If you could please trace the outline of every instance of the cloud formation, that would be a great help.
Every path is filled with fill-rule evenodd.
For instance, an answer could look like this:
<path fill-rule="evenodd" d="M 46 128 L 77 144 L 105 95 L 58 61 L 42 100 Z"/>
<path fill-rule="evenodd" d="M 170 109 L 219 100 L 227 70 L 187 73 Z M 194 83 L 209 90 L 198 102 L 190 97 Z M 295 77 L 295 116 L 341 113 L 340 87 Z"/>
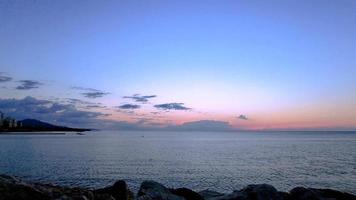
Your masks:
<path fill-rule="evenodd" d="M 166 110 L 191 110 L 191 108 L 186 107 L 185 108 L 184 103 L 166 103 L 164 104 L 160 104 L 154 105 L 154 107 L 159 109 Z"/>
<path fill-rule="evenodd" d="M 205 120 L 189 122 L 179 125 L 167 125 L 172 123 L 163 121 L 157 122 L 156 117 L 148 116 L 141 116 L 134 118 L 135 122 L 121 121 L 109 120 L 111 119 L 105 118 L 110 115 L 102 112 L 96 112 L 85 110 L 80 110 L 77 106 L 82 104 L 81 100 L 71 99 L 72 103 L 58 99 L 56 100 L 44 100 L 28 96 L 22 99 L 0 99 L 0 111 L 4 112 L 7 115 L 20 120 L 28 118 L 32 118 L 57 125 L 82 128 L 90 128 L 128 130 L 163 130 L 186 131 L 231 131 L 232 129 L 229 123 L 223 121 Z M 125 106 L 125 103 L 123 106 L 128 109 L 123 112 L 132 112 L 133 108 L 140 105 L 129 104 Z"/>
<path fill-rule="evenodd" d="M 131 96 L 124 96 L 123 98 L 129 99 L 133 99 L 136 102 L 144 103 L 148 102 L 149 99 L 157 97 L 157 95 L 148 95 L 140 96 L 139 94 L 135 94 Z"/>
<path fill-rule="evenodd" d="M 0 99 L 0 110 L 8 115 L 16 118 L 19 120 L 28 118 L 32 118 L 55 124 L 60 125 L 75 127 L 96 127 L 101 119 L 98 118 L 107 116 L 108 115 L 103 113 L 97 112 L 92 112 L 88 111 L 78 110 L 74 104 L 66 104 L 54 101 L 49 100 L 45 100 L 37 99 L 29 96 L 22 99 Z"/>
<path fill-rule="evenodd" d="M 117 107 L 119 108 L 122 109 L 129 109 L 130 110 L 134 109 L 138 109 L 142 106 L 134 104 L 128 104 L 130 103 L 126 104 L 123 105 Z"/>
<path fill-rule="evenodd" d="M 0 83 L 7 82 L 11 81 L 12 79 L 12 77 L 1 75 L 1 72 L 0 74 Z"/>
<path fill-rule="evenodd" d="M 242 114 L 238 116 L 238 119 L 244 120 L 248 120 L 248 117 L 246 115 L 242 115 Z"/>
<path fill-rule="evenodd" d="M 99 91 L 95 91 L 97 92 L 86 92 L 81 94 L 85 96 L 83 97 L 92 98 L 99 98 L 104 96 L 110 93 Z"/>
<path fill-rule="evenodd" d="M 18 90 L 28 90 L 32 89 L 39 88 L 39 86 L 43 85 L 43 84 L 37 81 L 29 80 L 19 80 L 21 81 L 17 81 L 21 84 L 15 88 Z"/>
<path fill-rule="evenodd" d="M 86 91 L 82 93 L 81 93 L 84 97 L 89 98 L 93 98 L 91 99 L 98 98 L 99 98 L 107 95 L 111 93 L 107 92 L 106 92 L 99 90 L 91 88 L 79 87 L 71 87 L 72 89 Z"/>

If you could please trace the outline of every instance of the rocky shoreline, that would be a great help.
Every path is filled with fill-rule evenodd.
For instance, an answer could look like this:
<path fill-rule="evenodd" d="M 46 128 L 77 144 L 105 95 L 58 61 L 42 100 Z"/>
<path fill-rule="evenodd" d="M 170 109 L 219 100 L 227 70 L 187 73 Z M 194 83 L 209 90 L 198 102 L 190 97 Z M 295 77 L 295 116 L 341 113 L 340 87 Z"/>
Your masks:
<path fill-rule="evenodd" d="M 272 185 L 263 184 L 249 185 L 242 189 L 234 191 L 228 194 L 223 194 L 218 192 L 207 190 L 196 192 L 186 188 L 168 188 L 159 183 L 152 181 L 143 181 L 137 194 L 130 191 L 125 181 L 119 180 L 111 186 L 105 188 L 97 189 L 77 188 L 63 187 L 50 184 L 33 183 L 25 182 L 15 177 L 4 175 L 0 175 L 0 200 L 356 200 L 356 195 L 351 194 L 329 189 L 321 189 L 297 187 L 288 192 L 277 191 Z"/>

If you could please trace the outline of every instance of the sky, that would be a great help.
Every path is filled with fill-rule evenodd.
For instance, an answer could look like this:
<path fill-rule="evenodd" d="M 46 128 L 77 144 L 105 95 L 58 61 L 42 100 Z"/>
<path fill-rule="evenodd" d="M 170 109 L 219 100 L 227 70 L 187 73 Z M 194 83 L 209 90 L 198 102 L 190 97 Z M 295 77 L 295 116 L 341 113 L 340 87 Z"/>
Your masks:
<path fill-rule="evenodd" d="M 23 0 L 0 1 L 0 111 L 19 119 L 34 118 L 66 126 L 117 129 L 128 129 L 151 130 L 156 129 L 193 130 L 356 130 L 356 0 L 280 0 L 264 1 L 250 0 L 158 1 L 119 1 Z"/>

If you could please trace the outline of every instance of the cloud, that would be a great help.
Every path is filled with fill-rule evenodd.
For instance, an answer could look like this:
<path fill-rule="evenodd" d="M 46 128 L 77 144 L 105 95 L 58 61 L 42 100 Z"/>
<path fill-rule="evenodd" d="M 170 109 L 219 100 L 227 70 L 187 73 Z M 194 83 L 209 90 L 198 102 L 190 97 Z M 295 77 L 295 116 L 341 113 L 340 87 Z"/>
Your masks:
<path fill-rule="evenodd" d="M 140 107 L 140 105 L 132 104 L 124 104 L 120 106 L 118 106 L 118 108 L 123 109 L 139 109 Z"/>
<path fill-rule="evenodd" d="M 81 94 L 88 98 L 99 98 L 109 94 L 110 93 L 98 91 L 96 92 L 86 92 Z"/>
<path fill-rule="evenodd" d="M 148 102 L 149 99 L 157 97 L 157 95 L 148 95 L 140 96 L 139 94 L 135 94 L 131 96 L 125 96 L 122 98 L 132 99 L 136 102 L 144 103 Z"/>
<path fill-rule="evenodd" d="M 37 81 L 29 80 L 19 80 L 21 81 L 17 81 L 21 84 L 15 88 L 18 90 L 28 90 L 32 89 L 39 88 L 39 86 L 43 85 L 43 84 Z"/>
<path fill-rule="evenodd" d="M 236 118 L 243 120 L 248 120 L 248 117 L 245 115 L 241 115 L 243 114 L 240 115 Z"/>
<path fill-rule="evenodd" d="M 7 82 L 11 81 L 12 79 L 12 77 L 8 77 L 8 76 L 1 75 L 1 72 L 0 74 L 0 83 Z"/>
<path fill-rule="evenodd" d="M 55 101 L 37 99 L 29 96 L 22 99 L 0 99 L 0 110 L 6 114 L 15 118 L 19 120 L 28 118 L 32 118 L 60 125 L 75 127 L 100 127 L 101 118 L 108 115 L 100 112 L 95 112 L 80 110 L 78 110 L 74 104 L 66 104 Z"/>
<path fill-rule="evenodd" d="M 186 107 L 185 108 L 184 103 L 166 103 L 164 104 L 160 104 L 154 105 L 154 107 L 159 109 L 166 110 L 191 110 L 191 108 Z"/>
<path fill-rule="evenodd" d="M 32 118 L 58 125 L 65 126 L 83 128 L 115 129 L 122 130 L 163 130 L 186 131 L 231 131 L 232 129 L 229 123 L 223 121 L 205 120 L 189 122 L 179 125 L 166 125 L 172 123 L 163 121 L 157 122 L 155 117 L 145 116 L 134 118 L 135 122 L 110 120 L 105 117 L 111 115 L 101 112 L 84 110 L 78 109 L 75 103 L 62 102 L 59 100 L 44 100 L 28 96 L 22 99 L 0 99 L 0 111 L 4 112 L 7 115 L 15 118 L 19 120 L 28 118 Z M 121 110 L 124 111 L 133 111 L 131 110 Z"/>
<path fill-rule="evenodd" d="M 81 93 L 84 97 L 89 98 L 99 98 L 107 95 L 111 93 L 107 92 L 106 92 L 99 90 L 91 88 L 79 87 L 71 87 L 72 89 L 86 91 L 82 93 Z"/>
<path fill-rule="evenodd" d="M 187 122 L 180 125 L 172 126 L 167 127 L 167 129 L 173 130 L 192 131 L 232 131 L 233 129 L 231 125 L 227 122 L 223 121 L 207 120 L 199 120 L 201 121 L 197 121 Z"/>

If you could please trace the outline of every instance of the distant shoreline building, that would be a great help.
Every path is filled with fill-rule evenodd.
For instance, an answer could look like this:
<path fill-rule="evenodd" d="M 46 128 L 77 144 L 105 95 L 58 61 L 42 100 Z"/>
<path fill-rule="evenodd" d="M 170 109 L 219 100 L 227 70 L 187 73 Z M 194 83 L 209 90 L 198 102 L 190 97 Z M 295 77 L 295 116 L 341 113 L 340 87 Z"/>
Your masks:
<path fill-rule="evenodd" d="M 17 120 L 8 116 L 6 117 L 4 113 L 0 111 L 0 128 L 13 128 L 22 127 L 22 123 L 21 121 L 17 121 Z"/>
<path fill-rule="evenodd" d="M 3 125 L 4 116 L 4 112 L 3 114 L 0 110 L 0 127 L 3 127 L 4 123 Z"/>

